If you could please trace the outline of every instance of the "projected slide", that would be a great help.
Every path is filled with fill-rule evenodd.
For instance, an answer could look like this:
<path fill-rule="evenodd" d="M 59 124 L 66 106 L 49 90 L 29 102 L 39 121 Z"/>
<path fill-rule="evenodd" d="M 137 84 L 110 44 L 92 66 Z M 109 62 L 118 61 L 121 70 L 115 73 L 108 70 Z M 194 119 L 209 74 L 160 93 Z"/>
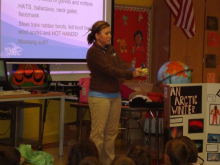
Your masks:
<path fill-rule="evenodd" d="M 5 58 L 46 59 L 86 59 L 86 53 L 89 47 L 87 40 L 87 33 L 92 24 L 98 20 L 103 20 L 104 5 L 103 0 L 1 0 L 1 58 Z"/>

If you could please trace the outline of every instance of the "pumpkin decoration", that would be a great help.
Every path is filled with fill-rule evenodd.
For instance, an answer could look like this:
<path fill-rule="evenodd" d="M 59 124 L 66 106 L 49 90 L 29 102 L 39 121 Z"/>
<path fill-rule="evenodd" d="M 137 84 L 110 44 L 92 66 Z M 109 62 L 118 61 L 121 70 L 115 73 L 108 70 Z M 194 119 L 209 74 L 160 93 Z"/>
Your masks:
<path fill-rule="evenodd" d="M 33 71 L 35 70 L 32 69 L 32 65 L 25 65 L 27 66 L 23 65 L 25 66 L 21 66 L 20 65 L 19 70 L 23 70 L 22 69 L 24 70 L 23 74 L 24 73 L 25 82 L 32 82 L 33 80 Z M 23 68 L 24 67 L 26 68 Z"/>
<path fill-rule="evenodd" d="M 12 77 L 13 83 L 13 84 L 18 85 L 19 85 L 23 84 L 24 80 L 24 77 L 23 70 L 17 70 L 19 71 L 15 71 Z"/>
<path fill-rule="evenodd" d="M 48 77 L 51 78 L 50 76 L 50 72 L 49 67 L 48 65 L 43 65 L 31 64 L 33 65 L 27 64 L 19 64 L 21 65 L 17 65 L 17 69 L 14 70 L 16 70 L 12 75 L 10 79 L 11 82 L 16 85 L 23 86 L 43 85 L 45 85 L 46 82 L 47 84 Z"/>
<path fill-rule="evenodd" d="M 45 76 L 44 72 L 41 70 L 34 70 L 33 75 L 33 83 L 36 85 L 43 85 Z"/>

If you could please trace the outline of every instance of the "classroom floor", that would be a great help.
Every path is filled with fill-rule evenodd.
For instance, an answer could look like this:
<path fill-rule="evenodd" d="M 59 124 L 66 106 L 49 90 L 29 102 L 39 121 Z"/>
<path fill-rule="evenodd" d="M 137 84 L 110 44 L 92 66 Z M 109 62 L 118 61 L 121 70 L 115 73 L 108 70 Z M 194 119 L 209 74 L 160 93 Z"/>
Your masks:
<path fill-rule="evenodd" d="M 71 145 L 64 145 L 64 154 L 62 158 L 60 159 L 58 155 L 59 150 L 58 146 L 58 142 L 57 144 L 53 144 L 44 146 L 43 151 L 50 154 L 54 157 L 55 161 L 54 160 L 54 165 L 66 165 L 67 159 L 68 154 L 71 148 Z M 126 139 L 122 138 L 121 134 L 119 134 L 116 140 L 115 147 L 115 151 L 116 155 L 125 155 L 128 148 L 127 142 Z M 155 135 L 153 135 L 152 138 L 151 148 L 152 158 L 153 162 L 152 165 L 156 164 L 156 160 L 155 139 Z M 159 141 L 160 151 L 160 158 L 159 164 L 162 164 L 163 160 L 163 135 L 160 135 Z M 131 144 L 143 144 L 143 139 L 131 139 Z M 24 163 L 24 165 L 31 165 L 28 163 Z"/>

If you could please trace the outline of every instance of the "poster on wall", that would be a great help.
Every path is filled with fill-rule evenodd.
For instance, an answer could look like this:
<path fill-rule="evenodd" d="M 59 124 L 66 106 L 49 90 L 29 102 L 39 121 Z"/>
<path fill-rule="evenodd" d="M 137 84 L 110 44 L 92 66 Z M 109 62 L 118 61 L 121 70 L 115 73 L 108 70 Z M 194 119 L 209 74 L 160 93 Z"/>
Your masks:
<path fill-rule="evenodd" d="M 202 113 L 202 86 L 180 86 L 178 87 L 171 87 L 170 91 L 171 103 L 170 115 L 190 115 L 195 114 Z"/>
<path fill-rule="evenodd" d="M 207 46 L 212 47 L 217 47 L 219 44 L 219 37 L 218 33 L 215 33 L 211 32 L 213 33 L 208 33 L 208 35 Z"/>
<path fill-rule="evenodd" d="M 213 134 L 209 133 L 208 135 L 207 142 L 210 143 L 220 143 L 220 134 Z"/>
<path fill-rule="evenodd" d="M 209 30 L 217 31 L 218 29 L 218 17 L 208 16 L 207 15 L 206 29 Z"/>
<path fill-rule="evenodd" d="M 189 119 L 188 126 L 188 133 L 203 133 L 204 129 L 204 119 Z"/>
<path fill-rule="evenodd" d="M 220 118 L 220 115 L 219 117 L 220 113 L 219 108 L 220 108 L 220 104 L 210 104 L 209 111 L 210 116 L 209 119 L 210 119 L 209 122 L 210 120 L 209 124 L 212 125 L 220 125 L 220 120 L 219 122 Z"/>
<path fill-rule="evenodd" d="M 197 149 L 198 147 L 198 152 L 201 153 L 203 152 L 203 140 L 193 140 L 193 141 L 196 145 Z"/>
<path fill-rule="evenodd" d="M 151 9 L 146 7 L 139 7 L 119 5 L 115 5 L 114 10 L 114 43 L 113 43 L 118 52 L 119 52 L 121 59 L 131 64 L 131 67 L 135 68 L 144 67 L 149 68 L 149 63 L 150 41 L 150 25 L 151 13 Z M 148 81 L 148 77 L 143 77 L 145 78 L 140 78 Z"/>
<path fill-rule="evenodd" d="M 219 162 L 220 160 L 220 153 L 207 153 L 207 161 L 212 161 Z"/>
<path fill-rule="evenodd" d="M 216 68 L 216 63 L 217 65 L 216 58 L 216 54 L 206 54 L 205 59 L 205 67 L 208 68 Z"/>
<path fill-rule="evenodd" d="M 183 136 L 183 126 L 178 126 L 174 127 L 170 127 L 170 139 L 173 139 L 178 138 L 182 136 Z"/>

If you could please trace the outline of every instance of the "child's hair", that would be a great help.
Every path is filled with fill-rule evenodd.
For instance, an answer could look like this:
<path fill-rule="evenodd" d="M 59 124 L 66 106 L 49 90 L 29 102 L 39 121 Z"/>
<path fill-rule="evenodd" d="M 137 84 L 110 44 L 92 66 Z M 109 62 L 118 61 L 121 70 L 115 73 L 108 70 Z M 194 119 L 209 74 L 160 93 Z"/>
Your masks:
<path fill-rule="evenodd" d="M 83 140 L 73 145 L 70 152 L 68 156 L 68 160 L 67 165 L 78 165 L 82 159 L 89 156 L 93 156 L 99 159 L 99 153 L 97 148 L 95 144 L 92 140 L 87 140 L 83 141 Z"/>
<path fill-rule="evenodd" d="M 137 146 L 131 146 L 128 150 L 126 155 L 132 159 L 135 163 L 137 165 L 151 165 L 151 155 L 148 148 L 140 145 L 135 145 Z"/>
<path fill-rule="evenodd" d="M 18 165 L 20 164 L 20 160 L 21 156 L 20 152 L 16 149 L 12 147 L 3 147 L 5 148 L 1 148 L 0 151 L 0 165 Z"/>
<path fill-rule="evenodd" d="M 181 136 L 183 137 L 178 138 L 185 143 L 188 147 L 190 152 L 189 155 L 188 163 L 195 163 L 197 162 L 198 154 L 198 148 L 197 148 L 195 143 L 190 138 L 186 136 Z"/>
<path fill-rule="evenodd" d="M 173 139 L 169 141 L 168 141 L 165 148 L 165 153 L 169 158 L 170 163 L 169 161 L 169 163 L 172 165 L 187 165 L 188 163 L 189 153 L 189 149 L 185 143 L 178 139 Z M 165 163 L 167 163 L 166 158 L 165 159 Z"/>
<path fill-rule="evenodd" d="M 101 163 L 98 158 L 93 156 L 88 156 L 90 157 L 85 157 L 80 163 L 79 165 L 101 165 Z"/>
<path fill-rule="evenodd" d="M 111 165 L 135 165 L 134 161 L 130 158 L 126 156 L 119 156 L 115 157 L 116 158 L 112 161 Z"/>

